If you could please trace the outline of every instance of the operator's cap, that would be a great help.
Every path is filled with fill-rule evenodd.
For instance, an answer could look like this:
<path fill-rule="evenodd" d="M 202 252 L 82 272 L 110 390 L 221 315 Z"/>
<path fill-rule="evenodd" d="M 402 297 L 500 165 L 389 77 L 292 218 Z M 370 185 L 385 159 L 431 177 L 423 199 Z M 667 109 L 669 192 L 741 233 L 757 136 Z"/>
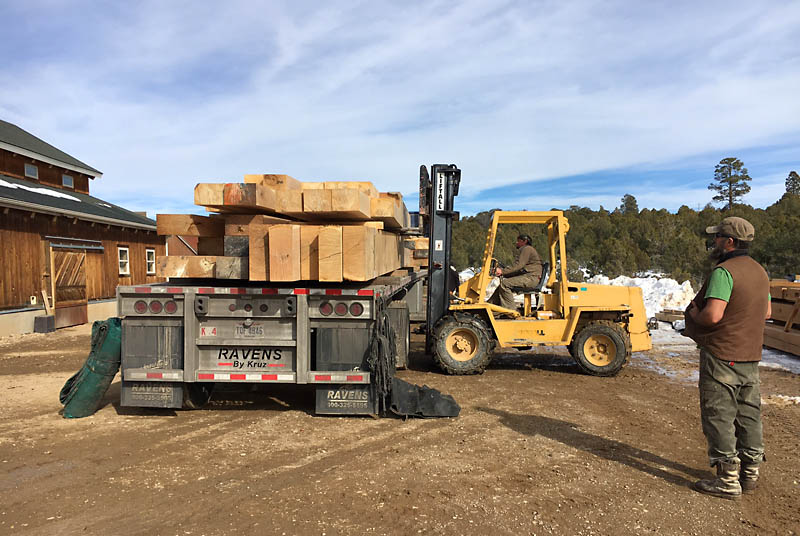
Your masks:
<path fill-rule="evenodd" d="M 719 225 L 715 226 L 706 227 L 706 233 L 711 234 L 719 234 L 740 240 L 749 242 L 754 239 L 754 227 L 745 219 L 738 217 L 728 217 L 723 219 Z"/>

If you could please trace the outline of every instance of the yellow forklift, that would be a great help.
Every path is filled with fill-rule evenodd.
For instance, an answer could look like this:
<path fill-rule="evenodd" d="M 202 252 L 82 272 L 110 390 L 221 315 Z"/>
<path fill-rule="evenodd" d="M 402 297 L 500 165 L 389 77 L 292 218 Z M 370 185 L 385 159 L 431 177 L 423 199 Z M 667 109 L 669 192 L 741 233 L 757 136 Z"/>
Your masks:
<path fill-rule="evenodd" d="M 652 347 L 641 289 L 637 287 L 620 287 L 572 282 L 567 279 L 565 237 L 570 225 L 561 210 L 539 212 L 519 211 L 495 211 L 488 233 L 480 271 L 454 289 L 448 288 L 449 304 L 432 326 L 429 322 L 429 349 L 440 368 L 450 374 L 471 374 L 483 372 L 491 360 L 495 348 L 531 349 L 536 346 L 565 345 L 582 370 L 591 375 L 610 376 L 617 374 L 628 360 L 632 352 L 648 350 Z M 513 311 L 487 302 L 487 288 L 495 271 L 497 260 L 493 257 L 498 226 L 505 224 L 519 225 L 532 224 L 546 226 L 549 250 L 542 255 L 544 272 L 537 287 L 512 289 L 515 293 L 524 295 L 523 306 Z"/>

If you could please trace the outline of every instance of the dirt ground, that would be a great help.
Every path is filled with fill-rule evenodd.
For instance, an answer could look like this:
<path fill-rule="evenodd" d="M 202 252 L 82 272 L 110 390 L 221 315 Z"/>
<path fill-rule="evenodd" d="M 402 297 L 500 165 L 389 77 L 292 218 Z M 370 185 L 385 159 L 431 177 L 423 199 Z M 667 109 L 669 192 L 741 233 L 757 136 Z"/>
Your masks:
<path fill-rule="evenodd" d="M 800 405 L 785 397 L 800 396 L 800 376 L 782 370 L 762 369 L 765 429 L 768 457 L 761 488 L 736 502 L 700 495 L 689 488 L 694 480 L 709 475 L 692 372 L 696 369 L 697 353 L 661 347 L 635 357 L 615 379 L 583 376 L 562 349 L 502 354 L 482 376 L 451 377 L 435 372 L 420 351 L 421 339 L 415 338 L 412 369 L 398 373 L 403 379 L 451 393 L 463 408 L 457 419 L 408 420 L 313 416 L 313 391 L 284 388 L 268 392 L 216 395 L 207 409 L 192 411 L 126 409 L 118 406 L 120 384 L 117 376 L 96 416 L 68 421 L 59 415 L 58 393 L 65 380 L 81 366 L 89 350 L 89 327 L 84 326 L 46 335 L 34 334 L 0 340 L 0 534 L 207 535 L 248 534 L 563 534 L 567 535 L 670 534 L 800 534 Z"/>

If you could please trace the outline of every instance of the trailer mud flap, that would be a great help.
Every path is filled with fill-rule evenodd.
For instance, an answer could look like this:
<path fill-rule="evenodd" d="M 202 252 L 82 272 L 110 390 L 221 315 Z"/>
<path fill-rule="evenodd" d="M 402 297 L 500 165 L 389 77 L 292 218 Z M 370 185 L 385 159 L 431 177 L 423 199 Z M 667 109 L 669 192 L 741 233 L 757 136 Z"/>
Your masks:
<path fill-rule="evenodd" d="M 415 417 L 457 417 L 460 412 L 460 407 L 451 395 L 446 395 L 431 387 L 414 385 L 395 377 L 392 382 L 390 411 L 400 416 Z"/>
<path fill-rule="evenodd" d="M 377 400 L 370 385 L 363 385 L 351 384 L 349 385 L 327 385 L 323 387 L 318 387 L 316 391 L 316 414 L 323 414 L 350 415 L 356 414 L 369 415 L 377 415 L 378 411 Z"/>

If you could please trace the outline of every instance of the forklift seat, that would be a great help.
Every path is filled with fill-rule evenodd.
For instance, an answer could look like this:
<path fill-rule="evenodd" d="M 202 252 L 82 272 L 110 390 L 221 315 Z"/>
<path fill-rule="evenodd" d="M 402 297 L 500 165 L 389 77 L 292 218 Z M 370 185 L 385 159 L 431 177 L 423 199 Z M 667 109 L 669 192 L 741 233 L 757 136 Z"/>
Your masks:
<path fill-rule="evenodd" d="M 511 287 L 510 290 L 516 294 L 524 294 L 524 316 L 530 316 L 531 308 L 531 294 L 540 294 L 550 276 L 550 262 L 542 262 L 542 274 L 538 283 L 532 287 Z M 538 307 L 538 295 L 537 297 L 537 309 Z"/>

